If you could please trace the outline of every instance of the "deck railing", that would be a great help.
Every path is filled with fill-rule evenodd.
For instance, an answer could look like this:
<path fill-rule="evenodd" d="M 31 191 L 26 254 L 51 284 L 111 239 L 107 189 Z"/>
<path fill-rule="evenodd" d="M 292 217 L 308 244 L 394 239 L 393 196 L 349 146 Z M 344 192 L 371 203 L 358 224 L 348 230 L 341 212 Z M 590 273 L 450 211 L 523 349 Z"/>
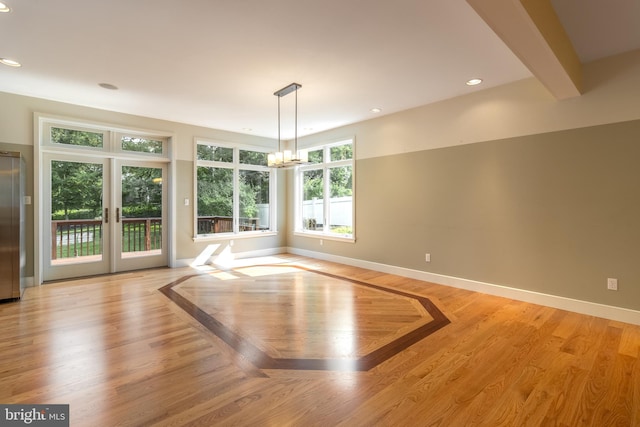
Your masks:
<path fill-rule="evenodd" d="M 200 216 L 197 221 L 197 234 L 204 234 L 229 233 L 233 232 L 233 217 L 223 216 Z M 259 229 L 259 218 L 251 218 L 241 217 L 239 220 L 239 231 L 251 231 Z"/>
<path fill-rule="evenodd" d="M 98 255 L 102 254 L 102 239 L 103 235 L 102 220 L 53 220 L 51 226 L 52 260 L 73 257 Z M 160 218 L 122 218 L 122 252 L 136 252 L 156 250 L 162 248 L 162 223 Z"/>
<path fill-rule="evenodd" d="M 85 256 L 102 255 L 103 220 L 90 220 L 54 220 L 51 224 L 51 252 L 53 260 L 58 259 Z M 160 218 L 122 218 L 122 252 L 138 252 L 162 249 L 162 227 Z M 197 218 L 197 234 L 226 233 L 233 233 L 233 218 L 220 216 L 206 216 Z M 259 218 L 239 218 L 239 231 L 250 231 L 259 229 Z"/>

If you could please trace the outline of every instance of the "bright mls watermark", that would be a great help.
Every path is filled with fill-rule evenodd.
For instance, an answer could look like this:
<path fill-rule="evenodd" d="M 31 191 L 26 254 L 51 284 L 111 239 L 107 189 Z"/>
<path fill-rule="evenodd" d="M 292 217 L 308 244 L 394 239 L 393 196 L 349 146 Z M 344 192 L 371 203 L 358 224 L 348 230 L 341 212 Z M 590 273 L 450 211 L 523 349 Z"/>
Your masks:
<path fill-rule="evenodd" d="M 25 426 L 52 427 L 69 427 L 69 405 L 63 404 L 41 405 L 17 404 L 0 404 L 0 426 Z"/>

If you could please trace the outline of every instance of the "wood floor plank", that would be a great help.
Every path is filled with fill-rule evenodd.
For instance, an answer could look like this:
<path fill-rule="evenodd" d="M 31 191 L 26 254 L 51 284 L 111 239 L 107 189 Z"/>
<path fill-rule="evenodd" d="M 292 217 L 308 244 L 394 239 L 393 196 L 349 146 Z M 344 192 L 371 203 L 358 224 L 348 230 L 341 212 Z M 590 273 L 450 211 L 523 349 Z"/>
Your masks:
<path fill-rule="evenodd" d="M 637 328 L 632 328 L 624 324 L 619 324 L 623 331 L 622 334 L 620 344 L 618 350 L 620 354 L 627 355 L 634 358 L 640 358 L 640 330 Z"/>
<path fill-rule="evenodd" d="M 640 326 L 598 318 L 295 255 L 238 261 L 237 266 L 148 270 L 58 282 L 27 290 L 21 302 L 0 305 L 0 403 L 70 403 L 72 426 L 179 426 L 246 425 L 309 426 L 543 426 L 640 426 Z M 358 282 L 428 299 L 451 322 L 422 339 L 411 341 L 397 353 L 388 353 L 380 363 L 365 371 L 270 369 L 258 367 L 159 290 L 167 285 L 202 273 L 226 286 L 214 287 L 207 281 L 175 288 L 184 298 L 192 298 L 241 332 L 247 343 L 258 343 L 274 355 L 288 357 L 299 351 L 308 358 L 324 358 L 326 343 L 348 331 L 364 353 L 402 336 L 421 325 L 418 300 L 390 297 L 381 290 L 366 291 Z M 355 300 L 348 309 L 359 310 L 357 316 L 330 319 L 330 315 L 343 306 L 344 298 L 327 299 L 326 293 L 339 292 L 334 277 L 346 277 Z M 315 280 L 298 279 L 300 286 L 284 290 L 281 283 L 299 267 L 319 272 Z M 313 308 L 328 317 L 312 320 L 301 308 Z M 236 292 L 241 287 L 250 298 L 241 304 Z M 313 294 L 313 286 L 322 286 L 322 292 Z"/>

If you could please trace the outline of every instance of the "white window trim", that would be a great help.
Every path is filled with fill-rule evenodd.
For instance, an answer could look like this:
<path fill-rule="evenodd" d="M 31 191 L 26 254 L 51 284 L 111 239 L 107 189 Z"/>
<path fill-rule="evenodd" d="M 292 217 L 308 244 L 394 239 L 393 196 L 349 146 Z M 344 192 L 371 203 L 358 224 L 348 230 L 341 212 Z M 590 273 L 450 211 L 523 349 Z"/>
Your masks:
<path fill-rule="evenodd" d="M 119 125 L 108 123 L 89 121 L 70 117 L 34 112 L 33 116 L 34 156 L 34 195 L 41 195 L 44 186 L 42 173 L 45 153 L 54 152 L 72 154 L 98 152 L 103 158 L 141 160 L 151 160 L 168 163 L 168 177 L 167 222 L 170 233 L 167 237 L 168 245 L 167 259 L 169 267 L 176 267 L 177 242 L 175 222 L 176 215 L 175 200 L 175 186 L 173 177 L 176 177 L 176 168 L 174 143 L 175 139 L 175 133 Z M 72 129 L 86 130 L 93 132 L 102 132 L 106 136 L 104 148 L 98 149 L 87 147 L 65 147 L 61 144 L 53 144 L 50 139 L 50 129 L 52 125 Z M 140 135 L 164 140 L 163 153 L 161 157 L 147 153 L 116 152 L 113 147 L 115 135 L 120 133 Z M 42 283 L 44 264 L 43 249 L 41 243 L 41 237 L 44 227 L 44 205 L 39 196 L 33 198 L 34 214 L 34 283 L 38 285 Z"/>
<path fill-rule="evenodd" d="M 356 206 L 355 202 L 356 198 L 356 179 L 355 166 L 356 152 L 355 137 L 349 137 L 328 143 L 305 147 L 309 152 L 321 149 L 323 149 L 323 159 L 328 159 L 330 154 L 330 148 L 351 143 L 352 149 L 352 159 L 346 160 L 334 161 L 298 166 L 295 171 L 294 186 L 294 221 L 293 234 L 296 236 L 352 243 L 356 243 Z M 330 193 L 329 180 L 324 178 L 328 176 L 329 169 L 351 165 L 352 171 L 352 235 L 342 235 L 332 232 L 304 230 L 301 226 L 303 193 L 301 173 L 308 170 L 323 170 L 324 192 L 327 200 Z M 329 203 L 324 202 L 324 217 L 329 219 Z"/>
<path fill-rule="evenodd" d="M 195 137 L 193 151 L 194 166 L 193 173 L 193 192 L 194 196 L 193 217 L 193 241 L 211 241 L 263 237 L 274 236 L 278 234 L 277 225 L 276 193 L 277 189 L 277 175 L 274 170 L 264 166 L 245 164 L 239 163 L 239 154 L 240 150 L 254 151 L 268 153 L 269 149 L 264 147 L 232 143 L 224 141 Z M 199 166 L 233 169 L 233 228 L 233 232 L 209 234 L 197 234 L 198 213 L 197 170 Z M 269 181 L 270 185 L 269 192 L 269 215 L 270 221 L 269 230 L 243 231 L 239 232 L 239 218 L 240 202 L 239 197 L 240 189 L 239 170 L 269 171 Z M 198 160 L 197 145 L 209 145 L 233 149 L 233 162 Z"/>
<path fill-rule="evenodd" d="M 152 130 L 125 127 L 102 123 L 98 123 L 57 116 L 47 116 L 36 113 L 37 139 L 41 151 L 46 152 L 75 153 L 84 153 L 89 154 L 93 152 L 105 157 L 123 159 L 162 161 L 169 162 L 173 160 L 172 133 L 160 132 Z M 64 144 L 55 143 L 51 141 L 51 127 L 57 127 L 74 130 L 103 134 L 103 147 L 68 146 Z M 119 143 L 122 136 L 137 136 L 162 141 L 163 145 L 162 154 L 128 151 L 122 149 Z"/>

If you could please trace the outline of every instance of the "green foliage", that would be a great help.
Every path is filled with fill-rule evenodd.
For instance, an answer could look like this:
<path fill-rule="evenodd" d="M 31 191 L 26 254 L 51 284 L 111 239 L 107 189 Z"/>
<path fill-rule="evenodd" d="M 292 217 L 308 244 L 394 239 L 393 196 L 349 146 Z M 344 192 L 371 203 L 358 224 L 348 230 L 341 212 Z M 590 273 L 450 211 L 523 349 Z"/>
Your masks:
<path fill-rule="evenodd" d="M 121 146 L 124 151 L 129 151 L 149 153 L 153 153 L 162 154 L 163 145 L 162 141 L 155 140 L 137 137 L 124 136 L 121 140 Z"/>
<path fill-rule="evenodd" d="M 330 159 L 325 166 L 330 166 L 327 170 L 329 174 L 329 183 L 330 193 L 329 198 L 352 196 L 353 181 L 352 170 L 352 166 L 334 167 L 330 167 L 332 162 L 344 160 L 349 160 L 353 158 L 353 148 L 352 144 L 344 144 L 328 148 Z M 304 171 L 303 184 L 304 200 L 322 199 L 324 195 L 323 170 L 321 169 Z M 323 149 L 309 151 L 309 159 L 310 163 L 323 163 Z"/>
<path fill-rule="evenodd" d="M 103 134 L 98 133 L 51 127 L 51 139 L 54 143 L 97 148 L 103 146 Z"/>
<path fill-rule="evenodd" d="M 244 164 L 256 165 L 263 166 L 267 166 L 268 161 L 267 157 L 267 153 L 263 152 L 252 151 L 246 150 L 239 150 L 239 163 Z"/>
<path fill-rule="evenodd" d="M 353 149 L 352 144 L 346 144 L 344 145 L 335 146 L 330 148 L 330 157 L 331 161 L 349 160 L 353 158 Z"/>
<path fill-rule="evenodd" d="M 96 164 L 60 161 L 51 161 L 51 200 L 53 212 L 63 211 L 64 219 L 69 219 L 69 213 L 74 210 L 78 216 L 82 212 L 88 215 L 80 219 L 92 219 L 102 214 L 102 164 Z"/>
<path fill-rule="evenodd" d="M 234 149 L 204 144 L 197 144 L 197 157 L 199 161 L 220 162 L 230 163 L 228 168 L 222 167 L 210 166 L 203 162 L 199 162 L 196 170 L 197 180 L 197 216 L 202 217 L 213 217 L 217 216 L 231 218 L 234 214 L 234 200 L 238 200 L 239 204 L 237 208 L 242 226 L 243 218 L 256 218 L 259 214 L 259 205 L 270 203 L 269 182 L 271 172 L 243 169 L 243 165 L 267 166 L 267 153 L 248 150 L 238 150 L 237 158 L 233 159 Z M 234 179 L 238 180 L 237 187 L 234 187 Z M 238 194 L 234 194 L 234 188 L 238 189 Z"/>
<path fill-rule="evenodd" d="M 305 200 L 322 199 L 324 194 L 323 173 L 323 169 L 317 169 L 315 170 L 309 170 L 303 172 L 303 190 L 304 194 L 303 199 Z"/>
<path fill-rule="evenodd" d="M 352 166 L 345 166 L 330 169 L 330 197 L 343 197 L 352 195 Z"/>
<path fill-rule="evenodd" d="M 233 169 L 205 167 L 199 166 L 197 169 L 197 174 L 198 216 L 227 216 L 229 217 L 233 215 Z"/>
<path fill-rule="evenodd" d="M 230 163 L 233 162 L 233 149 L 226 147 L 219 147 L 211 145 L 201 144 L 197 144 L 197 159 L 200 160 L 213 161 L 226 162 Z"/>
<path fill-rule="evenodd" d="M 94 219 L 102 216 L 102 165 L 98 164 L 57 161 L 53 161 L 51 171 L 51 187 L 52 219 L 56 220 L 73 219 Z M 122 216 L 134 218 L 160 217 L 162 213 L 162 170 L 158 168 L 152 168 L 126 166 L 122 167 Z"/>
<path fill-rule="evenodd" d="M 65 210 L 59 210 L 52 213 L 52 220 L 65 220 L 88 219 L 93 219 L 100 218 L 100 216 L 91 217 L 95 213 L 91 210 L 87 209 L 79 209 L 77 210 L 73 210 L 69 211 L 65 214 Z"/>
<path fill-rule="evenodd" d="M 144 205 L 142 206 L 128 206 L 122 208 L 122 218 L 160 218 L 162 215 L 162 211 L 161 206 Z"/>
<path fill-rule="evenodd" d="M 197 208 L 198 216 L 212 216 L 233 217 L 233 169 L 198 166 L 197 171 L 197 187 L 198 197 Z M 256 218 L 259 212 L 258 205 L 269 203 L 269 171 L 264 171 L 239 170 L 239 214 L 241 218 Z"/>
<path fill-rule="evenodd" d="M 331 227 L 331 232 L 333 233 L 340 234 L 344 234 L 351 235 L 352 233 L 352 227 L 350 226 L 339 226 L 335 227 Z"/>
<path fill-rule="evenodd" d="M 329 174 L 330 198 L 352 196 L 353 181 L 352 170 L 351 166 L 328 168 Z M 312 170 L 304 171 L 303 186 L 304 196 L 304 200 L 322 199 L 324 192 L 323 169 Z"/>
<path fill-rule="evenodd" d="M 160 217 L 162 212 L 162 169 L 158 168 L 137 167 L 131 166 L 122 166 L 122 217 L 137 218 Z"/>
<path fill-rule="evenodd" d="M 318 150 L 309 151 L 308 154 L 308 161 L 311 163 L 315 164 L 319 163 L 323 163 L 323 149 Z"/>
<path fill-rule="evenodd" d="M 258 213 L 258 204 L 264 204 L 269 203 L 269 172 L 263 171 L 258 171 L 240 170 L 240 217 L 255 218 Z"/>

